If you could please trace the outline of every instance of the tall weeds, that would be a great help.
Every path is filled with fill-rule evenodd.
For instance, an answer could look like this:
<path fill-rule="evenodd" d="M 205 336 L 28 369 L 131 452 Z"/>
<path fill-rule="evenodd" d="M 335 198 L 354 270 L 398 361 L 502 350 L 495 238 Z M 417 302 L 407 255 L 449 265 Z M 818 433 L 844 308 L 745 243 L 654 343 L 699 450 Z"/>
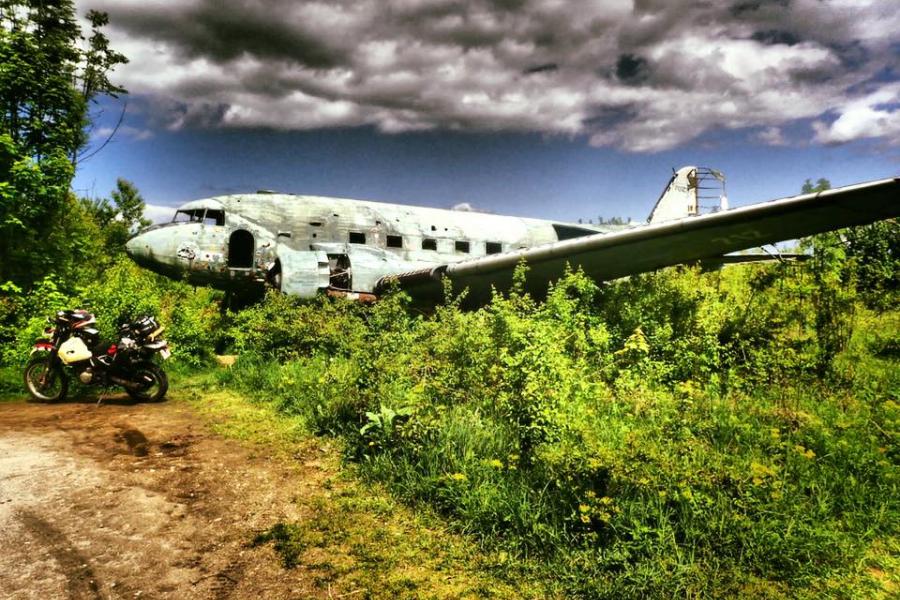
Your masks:
<path fill-rule="evenodd" d="M 869 350 L 873 326 L 862 309 L 857 343 L 838 355 L 833 336 L 823 341 L 822 282 L 808 267 L 751 266 L 710 274 L 683 267 L 599 287 L 578 273 L 568 273 L 539 304 L 517 288 L 476 312 L 462 312 L 452 299 L 425 317 L 412 312 L 401 294 L 366 309 L 331 300 L 306 305 L 277 295 L 239 315 L 234 335 L 244 354 L 223 379 L 292 414 L 302 415 L 312 430 L 341 436 L 360 471 L 411 502 L 422 502 L 449 516 L 452 524 L 508 556 L 534 556 L 574 597 L 811 597 L 886 593 L 881 581 L 869 574 L 897 565 L 898 497 L 897 427 L 900 422 L 900 371 L 894 358 L 875 358 Z"/>

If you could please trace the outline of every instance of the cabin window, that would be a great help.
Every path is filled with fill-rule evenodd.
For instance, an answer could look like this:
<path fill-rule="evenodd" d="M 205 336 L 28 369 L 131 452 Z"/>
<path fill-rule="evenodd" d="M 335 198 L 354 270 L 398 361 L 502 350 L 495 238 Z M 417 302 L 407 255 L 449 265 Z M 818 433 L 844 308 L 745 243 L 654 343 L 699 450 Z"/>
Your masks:
<path fill-rule="evenodd" d="M 359 232 L 349 232 L 349 243 L 354 244 L 366 244 L 366 238 L 365 233 Z"/>
<path fill-rule="evenodd" d="M 455 243 L 455 248 L 457 252 L 468 253 L 470 252 L 470 241 L 463 241 L 457 240 Z"/>
<path fill-rule="evenodd" d="M 322 222 L 316 221 L 312 221 L 314 222 L 310 222 L 310 225 L 314 227 L 320 227 L 322 226 Z"/>
<path fill-rule="evenodd" d="M 426 238 L 422 240 L 422 250 L 428 250 L 437 251 L 437 240 L 432 238 Z"/>
<path fill-rule="evenodd" d="M 228 252 L 228 267 L 235 268 L 241 269 L 252 268 L 255 245 L 253 236 L 248 230 L 238 229 L 233 232 L 229 237 Z"/>
<path fill-rule="evenodd" d="M 225 220 L 224 211 L 221 210 L 207 209 L 203 221 L 204 225 L 219 226 L 225 226 Z"/>
<path fill-rule="evenodd" d="M 387 235 L 386 239 L 386 243 L 387 247 L 392 248 L 403 248 L 403 240 L 402 236 L 396 235 Z"/>
<path fill-rule="evenodd" d="M 498 242 L 486 242 L 485 246 L 486 250 L 486 254 L 490 255 L 491 254 L 498 254 L 502 252 L 502 244 Z"/>

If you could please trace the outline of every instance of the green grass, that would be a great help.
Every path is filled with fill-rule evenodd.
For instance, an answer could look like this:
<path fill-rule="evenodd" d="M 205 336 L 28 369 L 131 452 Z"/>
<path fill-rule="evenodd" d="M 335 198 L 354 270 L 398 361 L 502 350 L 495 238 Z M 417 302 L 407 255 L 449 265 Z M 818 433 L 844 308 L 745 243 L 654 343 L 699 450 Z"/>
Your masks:
<path fill-rule="evenodd" d="M 25 394 L 23 379 L 23 367 L 15 366 L 0 366 L 0 402 L 17 400 L 22 398 Z"/>
<path fill-rule="evenodd" d="M 562 595 L 575 598 L 891 598 L 900 590 L 900 456 L 897 442 L 900 420 L 900 310 L 872 312 L 863 305 L 844 266 L 826 257 L 796 267 L 759 265 L 710 273 L 676 268 L 599 287 L 577 274 L 568 274 L 541 304 L 516 290 L 478 311 L 464 312 L 452 301 L 425 316 L 409 310 L 402 295 L 390 296 L 370 308 L 326 300 L 306 304 L 278 294 L 231 317 L 234 326 L 226 332 L 241 356 L 233 368 L 184 377 L 174 396 L 190 400 L 218 432 L 288 458 L 324 460 L 319 492 L 302 497 L 308 520 L 275 524 L 257 540 L 273 547 L 285 563 L 312 569 L 323 584 L 351 593 L 366 579 L 398 597 L 484 597 L 490 589 L 499 597 Z M 451 587 L 443 584 L 443 569 L 465 574 Z M 19 374 L 0 370 L 0 388 Z"/>
<path fill-rule="evenodd" d="M 343 464 L 341 440 L 313 436 L 301 417 L 280 412 L 272 402 L 255 400 L 219 385 L 220 372 L 210 371 L 179 379 L 173 387 L 172 401 L 187 401 L 218 434 L 241 441 L 261 453 L 294 462 L 311 474 L 308 485 L 297 491 L 294 501 L 305 516 L 300 522 L 277 522 L 248 542 L 257 545 L 271 544 L 285 568 L 304 568 L 319 587 L 337 594 L 367 592 L 359 597 L 380 598 L 551 598 L 560 596 L 553 583 L 537 579 L 538 566 L 521 561 L 510 565 L 508 556 L 501 552 L 485 552 L 472 539 L 448 531 L 443 521 L 430 510 L 412 510 L 397 501 L 378 484 L 363 482 L 353 465 Z"/>
<path fill-rule="evenodd" d="M 854 338 L 821 376 L 822 348 L 815 330 L 815 307 L 802 285 L 796 299 L 774 286 L 751 295 L 745 273 L 701 275 L 687 271 L 650 277 L 607 290 L 599 310 L 583 281 L 575 277 L 540 306 L 516 294 L 470 314 L 446 306 L 427 318 L 411 317 L 390 305 L 377 305 L 350 347 L 319 339 L 330 350 L 274 360 L 248 352 L 220 378 L 224 385 L 242 389 L 299 426 L 340 441 L 346 457 L 364 480 L 381 485 L 410 506 L 436 511 L 453 530 L 475 538 L 488 554 L 504 557 L 505 570 L 524 565 L 569 597 L 588 598 L 843 598 L 887 598 L 896 593 L 900 518 L 900 459 L 896 443 L 900 412 L 900 363 L 888 352 L 878 352 L 897 338 L 898 313 L 875 314 L 857 309 Z M 265 320 L 265 304 L 245 319 Z M 616 313 L 605 312 L 610 305 L 626 308 Z M 317 336 L 331 327 L 320 321 Z"/>

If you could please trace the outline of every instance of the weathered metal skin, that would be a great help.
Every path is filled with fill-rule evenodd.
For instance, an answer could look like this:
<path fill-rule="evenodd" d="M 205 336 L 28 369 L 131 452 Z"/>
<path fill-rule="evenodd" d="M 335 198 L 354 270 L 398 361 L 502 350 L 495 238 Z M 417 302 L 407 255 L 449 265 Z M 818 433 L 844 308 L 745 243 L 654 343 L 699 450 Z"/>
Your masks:
<path fill-rule="evenodd" d="M 129 241 L 126 248 L 137 263 L 163 274 L 242 293 L 268 285 L 303 298 L 325 293 L 367 300 L 396 284 L 424 305 L 441 299 L 444 288 L 441 279 L 449 278 L 456 291 L 468 289 L 467 302 L 473 306 L 489 301 L 493 289 L 506 290 L 511 285 L 516 265 L 523 260 L 529 264 L 528 291 L 540 297 L 569 265 L 598 280 L 607 280 L 678 264 L 705 261 L 716 263 L 740 261 L 742 257 L 723 257 L 728 253 L 817 233 L 900 216 L 900 177 L 750 205 L 728 211 L 723 191 L 711 213 L 699 214 L 703 178 L 724 181 L 719 171 L 687 166 L 675 173 L 651 215 L 651 223 L 606 228 L 496 215 L 333 198 L 262 193 L 219 197 L 185 204 L 176 213 L 188 221 L 153 227 Z"/>
<path fill-rule="evenodd" d="M 387 276 L 485 256 L 490 252 L 506 252 L 557 241 L 559 237 L 552 221 L 334 198 L 272 194 L 267 193 L 225 196 L 191 202 L 179 207 L 179 214 L 195 211 L 222 211 L 225 219 L 221 225 L 210 222 L 171 223 L 150 228 L 128 242 L 127 251 L 139 265 L 163 274 L 232 291 L 270 283 L 289 293 L 309 298 L 326 289 L 374 294 L 379 280 Z M 252 259 L 244 267 L 235 263 L 235 232 L 247 232 L 252 238 Z M 337 257 L 347 260 L 351 272 L 347 288 L 334 280 Z M 558 223 L 583 236 L 604 231 L 600 227 Z"/>

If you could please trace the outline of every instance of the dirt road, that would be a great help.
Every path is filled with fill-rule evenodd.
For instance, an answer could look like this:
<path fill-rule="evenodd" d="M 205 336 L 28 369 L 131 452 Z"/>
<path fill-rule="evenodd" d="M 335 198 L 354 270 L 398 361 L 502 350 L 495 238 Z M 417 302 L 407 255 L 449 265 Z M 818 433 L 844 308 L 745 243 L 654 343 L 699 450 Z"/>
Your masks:
<path fill-rule="evenodd" d="M 302 570 L 283 570 L 271 549 L 251 546 L 254 533 L 281 521 L 301 518 L 299 506 L 292 500 L 298 489 L 321 480 L 313 457 L 292 464 L 256 455 L 240 444 L 210 434 L 186 403 L 133 404 L 125 400 L 54 405 L 0 403 L 0 569 L 0 598 L 239 598 L 327 597 L 327 590 L 317 589 Z"/>
<path fill-rule="evenodd" d="M 425 514 L 394 503 L 386 494 L 365 486 L 342 470 L 337 450 L 325 440 L 297 434 L 277 416 L 228 393 L 175 392 L 168 403 L 135 405 L 125 397 L 48 405 L 0 401 L 0 599 L 234 598 L 238 599 L 329 598 L 373 599 L 378 598 L 516 598 L 546 594 L 522 592 L 519 576 L 496 578 L 497 566 L 468 540 L 448 532 Z M 254 545 L 254 537 L 280 523 L 289 526 L 297 567 L 286 569 L 272 544 Z M 230 435 L 249 434 L 254 443 L 236 441 L 213 432 L 236 427 Z"/>

